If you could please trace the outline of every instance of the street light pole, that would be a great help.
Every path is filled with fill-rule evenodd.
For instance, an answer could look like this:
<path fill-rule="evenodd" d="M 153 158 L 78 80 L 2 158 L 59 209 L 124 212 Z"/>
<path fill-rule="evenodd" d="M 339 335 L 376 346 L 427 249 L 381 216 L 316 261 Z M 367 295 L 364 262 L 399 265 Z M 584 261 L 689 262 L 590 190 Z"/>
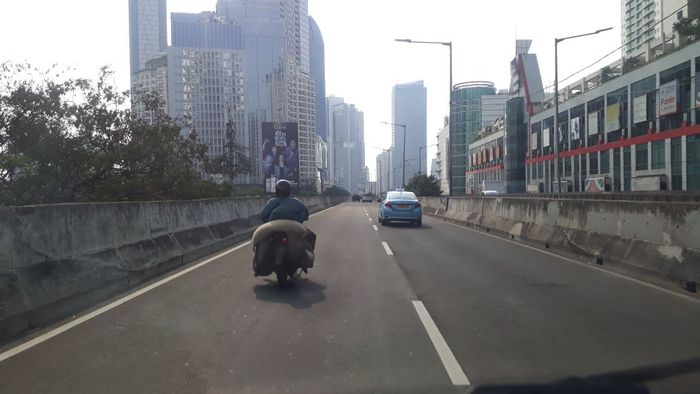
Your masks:
<path fill-rule="evenodd" d="M 419 170 L 418 174 L 420 175 L 422 172 L 422 149 L 427 147 L 423 146 L 420 146 L 422 147 L 419 147 Z"/>
<path fill-rule="evenodd" d="M 560 135 L 559 130 L 559 100 L 558 77 L 558 44 L 566 40 L 587 36 L 594 35 L 607 31 L 612 30 L 612 27 L 600 29 L 594 32 L 559 38 L 555 38 L 555 78 L 554 85 L 555 91 L 554 95 L 555 107 L 554 122 L 555 144 L 555 178 L 557 182 L 557 195 L 561 196 L 561 173 L 560 169 L 559 140 Z"/>
<path fill-rule="evenodd" d="M 394 41 L 412 44 L 430 44 L 446 46 L 449 48 L 449 89 L 448 100 L 449 132 L 450 144 L 447 144 L 447 166 L 448 172 L 447 176 L 449 181 L 449 195 L 453 196 L 453 184 L 451 176 L 452 172 L 451 163 L 451 141 L 455 140 L 452 138 L 453 130 L 453 123 L 451 115 L 452 102 L 453 80 L 453 44 L 451 41 L 447 42 L 431 41 L 420 41 L 409 39 L 396 39 Z"/>

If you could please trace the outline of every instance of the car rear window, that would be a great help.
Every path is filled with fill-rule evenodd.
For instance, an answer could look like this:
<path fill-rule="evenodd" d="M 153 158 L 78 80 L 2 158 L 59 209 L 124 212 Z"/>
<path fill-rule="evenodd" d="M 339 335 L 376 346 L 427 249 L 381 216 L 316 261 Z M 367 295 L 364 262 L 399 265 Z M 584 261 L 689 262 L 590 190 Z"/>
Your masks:
<path fill-rule="evenodd" d="M 415 194 L 411 192 L 389 192 L 387 198 L 390 200 L 415 200 L 417 199 Z"/>

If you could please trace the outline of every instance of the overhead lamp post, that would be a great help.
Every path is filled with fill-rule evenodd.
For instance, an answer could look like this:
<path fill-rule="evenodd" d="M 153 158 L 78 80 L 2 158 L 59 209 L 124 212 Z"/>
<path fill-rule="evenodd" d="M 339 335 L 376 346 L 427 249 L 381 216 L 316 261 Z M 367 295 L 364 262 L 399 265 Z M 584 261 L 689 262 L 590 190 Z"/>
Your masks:
<path fill-rule="evenodd" d="M 560 159 L 559 154 L 559 136 L 560 138 L 558 116 L 559 118 L 559 100 L 558 77 L 558 44 L 566 40 L 599 34 L 599 33 L 612 30 L 612 26 L 608 28 L 600 29 L 593 32 L 571 36 L 560 38 L 555 38 L 555 79 L 554 84 L 555 92 L 554 96 L 555 106 L 554 124 L 555 142 L 555 178 L 557 181 L 557 195 L 561 195 L 561 172 L 559 168 Z"/>
<path fill-rule="evenodd" d="M 434 41 L 423 41 L 408 39 L 395 39 L 396 42 L 400 42 L 412 44 L 428 44 L 446 46 L 449 48 L 449 86 L 448 104 L 449 128 L 449 133 L 450 141 L 453 141 L 453 120 L 451 114 L 452 102 L 452 98 L 451 96 L 453 88 L 453 43 L 450 41 L 446 42 Z M 447 146 L 447 155 L 448 159 L 447 163 L 451 165 L 448 166 L 449 191 L 449 195 L 453 196 L 453 183 L 451 177 L 452 172 L 451 163 L 451 147 L 449 143 Z"/>
<path fill-rule="evenodd" d="M 432 146 L 436 146 L 438 144 L 432 144 L 428 145 L 419 147 L 419 174 L 423 173 L 422 172 L 422 150 L 425 149 L 427 150 L 427 148 Z M 426 168 L 426 172 L 427 174 L 427 170 Z"/>
<path fill-rule="evenodd" d="M 402 127 L 403 129 L 403 143 L 402 164 L 402 182 L 401 180 L 402 187 L 405 186 L 405 162 L 406 134 L 406 125 L 386 122 L 380 122 L 383 124 L 389 125 L 397 127 Z"/>

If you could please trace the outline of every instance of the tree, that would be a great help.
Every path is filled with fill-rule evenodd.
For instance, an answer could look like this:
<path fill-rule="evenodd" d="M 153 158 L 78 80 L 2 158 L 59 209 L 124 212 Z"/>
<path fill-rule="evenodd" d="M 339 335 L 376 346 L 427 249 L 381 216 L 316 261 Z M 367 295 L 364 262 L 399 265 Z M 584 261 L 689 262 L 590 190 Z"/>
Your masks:
<path fill-rule="evenodd" d="M 432 175 L 428 176 L 425 174 L 418 174 L 410 178 L 405 190 L 414 192 L 418 196 L 440 196 L 442 192 L 440 186 L 440 181 L 436 177 Z"/>
<path fill-rule="evenodd" d="M 112 73 L 104 67 L 97 81 L 66 77 L 64 72 L 38 70 L 26 64 L 2 63 L 0 67 L 0 204 L 13 205 L 62 203 L 71 202 L 185 199 L 231 196 L 232 186 L 209 181 L 206 176 L 215 170 L 230 174 L 242 174 L 247 168 L 222 168 L 222 164 L 207 157 L 208 147 L 198 142 L 195 130 L 185 121 L 177 121 L 169 117 L 157 97 L 146 97 L 145 105 L 153 115 L 150 124 L 135 116 L 125 108 L 129 93 L 116 91 L 108 82 Z M 184 137 L 182 130 L 191 130 Z"/>
<path fill-rule="evenodd" d="M 346 197 L 350 196 L 350 192 L 344 189 L 337 186 L 331 186 L 327 188 L 326 188 L 323 193 L 324 196 L 335 196 Z"/>

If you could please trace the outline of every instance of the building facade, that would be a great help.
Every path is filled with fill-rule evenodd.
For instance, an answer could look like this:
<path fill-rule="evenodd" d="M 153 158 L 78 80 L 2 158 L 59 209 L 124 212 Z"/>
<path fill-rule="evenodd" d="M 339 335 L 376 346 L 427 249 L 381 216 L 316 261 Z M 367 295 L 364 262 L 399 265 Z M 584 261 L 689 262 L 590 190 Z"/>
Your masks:
<path fill-rule="evenodd" d="M 309 16 L 310 56 L 310 77 L 314 80 L 316 101 L 315 108 L 315 124 L 316 132 L 324 141 L 328 141 L 327 121 L 327 117 L 325 101 L 326 94 L 325 83 L 325 48 L 322 34 L 317 24 L 313 18 Z"/>
<path fill-rule="evenodd" d="M 443 125 L 437 136 L 437 145 L 436 160 L 437 168 L 436 175 L 440 181 L 441 190 L 443 195 L 448 195 L 450 190 L 449 181 L 449 155 L 448 157 L 450 142 L 449 117 L 445 117 L 444 120 Z"/>
<path fill-rule="evenodd" d="M 385 193 L 390 190 L 391 170 L 392 165 L 391 156 L 391 150 L 386 150 L 379 154 L 376 158 L 376 165 L 378 189 L 379 193 Z"/>
<path fill-rule="evenodd" d="M 154 105 L 161 106 L 161 110 L 167 113 L 168 109 L 168 55 L 165 53 L 156 56 L 145 63 L 144 69 L 131 75 L 131 84 L 132 88 L 131 93 L 132 110 L 134 114 L 148 123 L 153 125 L 158 109 L 150 107 Z"/>
<path fill-rule="evenodd" d="M 557 191 L 608 191 L 700 190 L 700 127 L 698 123 L 700 100 L 697 75 L 700 71 L 700 41 L 673 52 L 649 64 L 568 98 L 559 107 L 558 125 L 554 125 L 554 110 L 549 108 L 531 117 L 527 166 L 528 188 L 532 190 Z M 555 162 L 558 162 L 561 180 L 555 179 Z M 558 159 L 554 151 L 554 143 L 559 145 Z"/>
<path fill-rule="evenodd" d="M 332 107 L 333 137 L 333 142 L 331 158 L 333 162 L 334 174 L 333 184 L 345 189 L 354 194 L 362 193 L 364 189 L 365 177 L 363 169 L 365 165 L 364 156 L 364 114 L 351 104 L 339 103 Z"/>
<path fill-rule="evenodd" d="M 674 37 L 673 25 L 677 20 L 688 16 L 688 0 L 621 0 L 621 17 L 622 51 L 623 58 L 630 58 L 644 54 L 661 45 L 666 41 Z"/>
<path fill-rule="evenodd" d="M 134 74 L 144 69 L 146 62 L 158 54 L 166 51 L 167 47 L 167 15 L 166 0 L 129 0 L 129 29 L 130 51 L 130 64 L 131 74 Z"/>
<path fill-rule="evenodd" d="M 452 122 L 452 127 L 450 139 L 450 166 L 449 183 L 451 190 L 451 195 L 463 195 L 467 193 L 467 179 L 466 175 L 469 163 L 469 146 L 474 140 L 482 128 L 482 96 L 496 96 L 497 90 L 492 82 L 476 81 L 457 84 L 453 88 L 452 93 L 450 121 Z"/>
<path fill-rule="evenodd" d="M 328 133 L 329 155 L 328 181 L 334 184 L 336 178 L 335 167 L 335 162 L 334 158 L 335 154 L 336 141 L 334 129 L 334 121 L 333 114 L 336 106 L 343 105 L 344 101 L 341 97 L 331 96 L 325 99 L 325 111 L 327 115 L 326 122 L 326 129 Z"/>
<path fill-rule="evenodd" d="M 427 90 L 422 81 L 394 85 L 392 93 L 392 123 L 405 125 L 406 140 L 405 145 L 405 163 L 402 164 L 404 144 L 404 128 L 399 126 L 392 126 L 392 156 L 393 160 L 392 167 L 392 188 L 396 188 L 406 184 L 410 178 L 419 172 L 419 168 L 426 168 L 425 164 L 419 165 L 420 148 L 426 149 L 427 141 Z M 402 165 L 405 165 L 405 176 L 402 180 L 404 172 Z"/>

